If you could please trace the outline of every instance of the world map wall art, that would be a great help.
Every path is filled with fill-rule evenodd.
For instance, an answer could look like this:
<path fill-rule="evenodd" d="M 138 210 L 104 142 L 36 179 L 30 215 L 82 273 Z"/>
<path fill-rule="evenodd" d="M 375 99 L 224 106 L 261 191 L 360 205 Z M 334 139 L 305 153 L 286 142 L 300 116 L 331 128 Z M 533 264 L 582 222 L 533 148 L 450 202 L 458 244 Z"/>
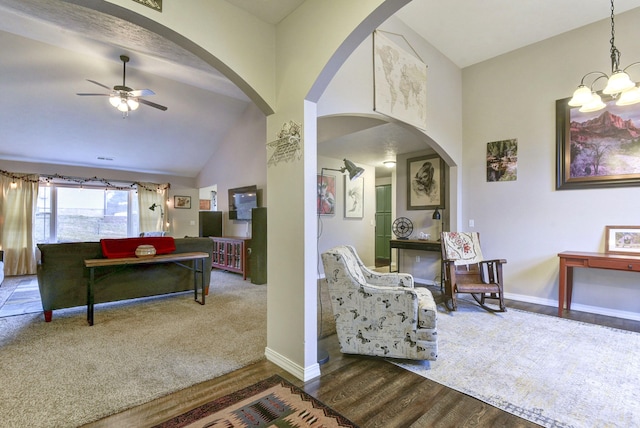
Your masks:
<path fill-rule="evenodd" d="M 380 113 L 422 129 L 426 130 L 426 109 L 427 95 L 426 91 L 427 77 L 427 66 L 418 58 L 401 48 L 378 30 L 374 32 L 374 110 Z"/>

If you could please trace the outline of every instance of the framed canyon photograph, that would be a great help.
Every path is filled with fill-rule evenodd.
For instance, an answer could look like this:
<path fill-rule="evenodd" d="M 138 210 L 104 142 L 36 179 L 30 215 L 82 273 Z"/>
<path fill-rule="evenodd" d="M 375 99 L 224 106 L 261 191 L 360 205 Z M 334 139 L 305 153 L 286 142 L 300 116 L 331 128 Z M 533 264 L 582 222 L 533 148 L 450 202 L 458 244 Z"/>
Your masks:
<path fill-rule="evenodd" d="M 640 186 L 640 104 L 624 106 L 616 106 L 614 100 L 602 98 L 607 107 L 599 111 L 584 113 L 579 111 L 579 107 L 572 107 L 568 105 L 569 98 L 556 100 L 556 137 L 557 141 L 556 178 L 556 190 L 593 188 Z"/>

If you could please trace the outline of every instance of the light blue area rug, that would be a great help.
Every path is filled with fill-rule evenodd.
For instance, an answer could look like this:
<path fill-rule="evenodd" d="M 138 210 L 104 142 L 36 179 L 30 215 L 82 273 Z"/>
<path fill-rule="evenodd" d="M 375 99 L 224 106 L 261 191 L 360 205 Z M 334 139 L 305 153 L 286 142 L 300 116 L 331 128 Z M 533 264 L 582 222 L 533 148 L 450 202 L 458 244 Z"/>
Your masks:
<path fill-rule="evenodd" d="M 0 317 L 12 316 L 33 313 L 42 312 L 42 307 L 37 280 L 35 275 L 20 277 L 7 277 L 1 287 L 15 287 L 7 299 L 0 308 Z"/>
<path fill-rule="evenodd" d="M 406 369 L 545 427 L 640 427 L 640 334 L 575 321 L 510 309 L 505 313 L 488 313 L 473 302 L 458 299 L 458 311 L 449 313 L 440 309 L 438 321 L 439 355 L 436 362 L 393 362 Z"/>

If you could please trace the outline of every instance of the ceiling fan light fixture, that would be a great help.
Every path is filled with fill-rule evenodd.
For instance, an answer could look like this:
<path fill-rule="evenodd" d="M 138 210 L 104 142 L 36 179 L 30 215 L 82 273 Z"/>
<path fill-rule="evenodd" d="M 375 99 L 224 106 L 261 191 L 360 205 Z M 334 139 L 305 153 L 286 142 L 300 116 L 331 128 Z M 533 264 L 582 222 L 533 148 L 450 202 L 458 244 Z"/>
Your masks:
<path fill-rule="evenodd" d="M 119 95 L 117 94 L 112 94 L 109 99 L 109 101 L 112 106 L 117 108 L 120 104 L 121 103 L 121 99 Z"/>
<path fill-rule="evenodd" d="M 120 103 L 117 107 L 118 110 L 124 113 L 130 111 L 130 108 L 126 101 L 127 100 L 122 99 Z"/>
<path fill-rule="evenodd" d="M 137 110 L 139 106 L 139 103 L 137 99 L 133 98 L 130 98 L 126 100 L 126 102 L 128 106 L 131 111 Z"/>

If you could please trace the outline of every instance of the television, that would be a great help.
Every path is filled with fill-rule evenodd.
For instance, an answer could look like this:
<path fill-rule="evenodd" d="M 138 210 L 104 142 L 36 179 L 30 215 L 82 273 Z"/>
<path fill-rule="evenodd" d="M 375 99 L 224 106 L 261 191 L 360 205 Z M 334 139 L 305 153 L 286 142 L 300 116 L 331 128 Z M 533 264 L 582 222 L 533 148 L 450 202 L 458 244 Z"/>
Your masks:
<path fill-rule="evenodd" d="M 229 220 L 251 220 L 252 211 L 250 210 L 259 206 L 258 195 L 258 190 L 256 185 L 248 186 L 230 189 L 228 190 L 229 200 Z"/>

